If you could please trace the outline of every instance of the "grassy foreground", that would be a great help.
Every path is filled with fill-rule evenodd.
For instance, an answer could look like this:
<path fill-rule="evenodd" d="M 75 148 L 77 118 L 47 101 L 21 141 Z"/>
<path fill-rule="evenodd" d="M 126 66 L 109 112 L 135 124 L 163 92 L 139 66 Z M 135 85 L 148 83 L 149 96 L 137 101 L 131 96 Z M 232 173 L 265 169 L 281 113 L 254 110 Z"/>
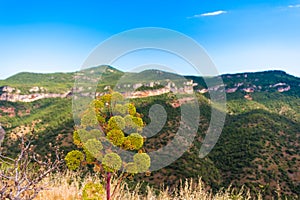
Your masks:
<path fill-rule="evenodd" d="M 202 179 L 196 180 L 191 179 L 186 181 L 178 187 L 180 189 L 171 191 L 167 189 L 162 190 L 158 192 L 152 188 L 148 187 L 147 186 L 145 194 L 141 194 L 141 188 L 139 184 L 133 189 L 129 189 L 128 183 L 122 182 L 117 190 L 113 199 L 120 200 L 190 200 L 231 200 L 262 199 L 259 193 L 256 197 L 250 196 L 250 191 L 242 189 L 238 191 L 234 189 L 230 188 L 225 189 L 221 189 L 218 193 L 214 194 L 209 190 L 206 187 L 201 180 Z M 42 200 L 46 199 L 51 200 L 77 200 L 82 199 L 82 191 L 81 187 L 86 183 L 91 181 L 94 182 L 102 182 L 97 178 L 89 176 L 85 177 L 81 182 L 78 175 L 74 173 L 68 173 L 64 174 L 50 176 L 42 183 L 46 185 L 47 189 L 39 193 L 38 197 L 35 199 Z M 112 189 L 116 186 L 117 181 L 115 178 L 112 182 Z M 104 193 L 101 199 L 106 199 Z"/>

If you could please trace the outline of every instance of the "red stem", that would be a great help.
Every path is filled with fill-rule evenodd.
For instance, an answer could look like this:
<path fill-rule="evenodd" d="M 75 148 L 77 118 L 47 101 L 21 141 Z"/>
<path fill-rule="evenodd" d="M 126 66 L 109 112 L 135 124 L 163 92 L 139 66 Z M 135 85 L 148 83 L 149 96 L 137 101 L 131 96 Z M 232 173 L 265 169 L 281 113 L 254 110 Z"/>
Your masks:
<path fill-rule="evenodd" d="M 106 183 L 106 190 L 107 200 L 110 200 L 110 187 L 111 177 L 111 173 L 109 172 L 107 172 Z"/>

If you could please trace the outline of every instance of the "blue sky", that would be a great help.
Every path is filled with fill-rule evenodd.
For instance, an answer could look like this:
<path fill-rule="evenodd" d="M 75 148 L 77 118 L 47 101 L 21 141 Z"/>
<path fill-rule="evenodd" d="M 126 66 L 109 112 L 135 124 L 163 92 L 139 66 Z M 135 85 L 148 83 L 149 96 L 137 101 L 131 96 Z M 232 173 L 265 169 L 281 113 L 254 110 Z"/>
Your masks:
<path fill-rule="evenodd" d="M 176 1 L 172 0 L 102 1 L 86 1 L 68 0 L 36 1 L 0 0 L 0 80 L 21 71 L 42 72 L 73 71 L 79 70 L 83 62 L 96 46 L 103 41 L 113 35 L 132 28 L 149 27 L 162 27 L 178 31 L 194 39 L 202 45 L 215 63 L 220 73 L 231 73 L 247 71 L 259 71 L 273 69 L 279 69 L 300 77 L 300 0 L 268 0 L 264 1 L 254 0 L 196 0 Z M 125 68 L 121 65 L 132 65 L 157 55 L 147 52 L 143 54 L 134 55 L 131 59 L 125 59 L 116 63 L 116 67 Z M 178 72 L 187 74 L 191 72 L 180 66 L 178 61 L 174 66 Z M 167 56 L 159 55 L 156 59 L 168 59 Z"/>

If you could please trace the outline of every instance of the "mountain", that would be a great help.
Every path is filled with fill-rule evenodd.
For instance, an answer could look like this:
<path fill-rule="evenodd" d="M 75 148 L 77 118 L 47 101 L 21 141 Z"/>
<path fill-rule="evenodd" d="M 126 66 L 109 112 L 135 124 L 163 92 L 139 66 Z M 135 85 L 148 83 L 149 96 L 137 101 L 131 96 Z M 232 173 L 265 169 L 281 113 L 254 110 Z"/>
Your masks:
<path fill-rule="evenodd" d="M 89 95 L 100 95 L 110 88 L 121 92 L 133 102 L 148 124 L 154 119 L 149 116 L 149 111 L 152 106 L 158 104 L 162 106 L 168 115 L 167 120 L 158 133 L 146 140 L 145 147 L 148 152 L 154 151 L 168 144 L 174 137 L 180 125 L 181 106 L 189 103 L 189 95 L 195 92 L 200 110 L 200 123 L 196 136 L 190 149 L 169 166 L 154 172 L 148 177 L 140 176 L 135 177 L 136 180 L 144 180 L 150 184 L 159 187 L 161 183 L 172 188 L 180 179 L 199 176 L 214 190 L 231 185 L 236 188 L 245 185 L 250 188 L 252 192 L 261 192 L 267 200 L 279 192 L 284 196 L 296 199 L 300 197 L 300 78 L 288 74 L 282 71 L 271 71 L 252 73 L 226 74 L 216 77 L 181 76 L 176 74 L 157 70 L 148 70 L 138 73 L 125 73 L 108 66 L 103 66 L 72 73 L 56 73 L 50 74 L 20 73 L 5 80 L 0 80 L 0 94 L 3 98 L 0 102 L 0 124 L 6 132 L 2 150 L 14 156 L 18 148 L 15 140 L 19 135 L 31 133 L 35 135 L 37 148 L 40 153 L 45 154 L 49 152 L 46 144 L 55 143 L 59 145 L 66 151 L 75 148 L 72 143 L 72 135 L 74 123 L 72 113 L 72 96 L 78 93 Z M 199 152 L 204 138 L 208 129 L 213 105 L 209 93 L 216 90 L 226 92 L 227 108 L 217 112 L 226 112 L 225 126 L 217 143 L 211 152 L 203 159 L 199 159 Z M 215 85 L 208 87 L 205 81 L 213 82 L 222 78 L 223 85 Z M 89 83 L 97 86 L 96 91 L 89 90 Z"/>
<path fill-rule="evenodd" d="M 12 76 L 4 80 L 0 80 L 0 85 L 7 85 L 11 87 L 19 89 L 21 93 L 28 93 L 30 88 L 37 86 L 46 88 L 48 92 L 62 92 L 67 90 L 71 88 L 74 83 L 73 74 L 74 73 L 53 73 L 49 74 L 35 73 L 23 72 Z"/>

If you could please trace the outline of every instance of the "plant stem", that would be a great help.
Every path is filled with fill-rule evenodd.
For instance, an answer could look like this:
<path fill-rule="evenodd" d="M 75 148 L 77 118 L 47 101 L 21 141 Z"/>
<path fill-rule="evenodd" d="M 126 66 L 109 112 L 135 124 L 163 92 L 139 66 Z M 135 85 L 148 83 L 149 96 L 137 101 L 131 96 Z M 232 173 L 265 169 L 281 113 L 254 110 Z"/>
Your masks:
<path fill-rule="evenodd" d="M 111 173 L 109 172 L 107 172 L 106 181 L 106 192 L 107 200 L 110 200 L 110 187 L 111 177 Z"/>

